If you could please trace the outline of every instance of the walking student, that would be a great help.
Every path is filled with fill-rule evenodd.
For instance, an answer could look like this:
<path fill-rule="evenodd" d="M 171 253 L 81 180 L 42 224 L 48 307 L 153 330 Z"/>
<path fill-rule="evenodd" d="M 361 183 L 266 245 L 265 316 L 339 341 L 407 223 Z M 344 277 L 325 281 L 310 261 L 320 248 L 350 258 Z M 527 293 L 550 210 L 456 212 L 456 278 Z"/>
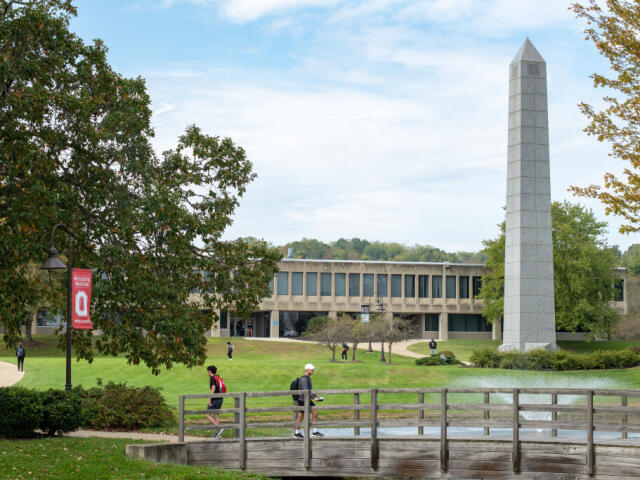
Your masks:
<path fill-rule="evenodd" d="M 347 360 L 347 353 L 349 349 L 349 347 L 344 341 L 342 344 L 342 352 L 341 357 L 343 360 Z"/>
<path fill-rule="evenodd" d="M 429 345 L 430 350 L 432 356 L 437 354 L 437 344 L 436 342 L 432 337 L 428 345 Z"/>
<path fill-rule="evenodd" d="M 234 348 L 234 347 L 229 340 L 227 343 L 227 356 L 229 360 L 232 360 L 232 355 Z"/>
<path fill-rule="evenodd" d="M 206 417 L 214 426 L 219 427 L 217 433 L 213 434 L 210 438 L 220 438 L 224 430 L 220 425 L 219 415 L 217 410 L 221 409 L 223 402 L 223 398 L 210 398 L 209 402 L 207 406 L 207 410 L 215 410 L 212 415 L 206 413 Z M 207 371 L 210 378 L 210 394 L 221 393 L 226 393 L 226 387 L 222 379 L 217 374 L 217 367 L 212 365 L 207 367 Z"/>
<path fill-rule="evenodd" d="M 314 365 L 309 363 L 304 366 L 305 373 L 304 376 L 300 377 L 298 390 L 312 390 L 312 384 L 311 375 L 313 375 L 315 369 Z M 318 412 L 313 401 L 314 400 L 323 402 L 324 398 L 311 393 L 311 400 L 310 404 L 311 408 L 311 421 L 315 424 L 318 420 Z M 295 432 L 294 433 L 294 437 L 299 438 L 304 438 L 304 435 L 300 431 L 300 425 L 304 418 L 304 412 L 300 411 L 297 416 Z M 316 427 L 313 427 L 312 436 L 317 437 L 321 437 L 325 435 L 318 431 Z M 297 402 L 299 406 L 304 406 L 304 395 L 299 395 Z"/>
<path fill-rule="evenodd" d="M 18 371 L 22 371 L 24 370 L 23 365 L 24 367 L 25 350 L 22 343 L 19 343 L 17 348 L 16 351 L 17 363 Z"/>

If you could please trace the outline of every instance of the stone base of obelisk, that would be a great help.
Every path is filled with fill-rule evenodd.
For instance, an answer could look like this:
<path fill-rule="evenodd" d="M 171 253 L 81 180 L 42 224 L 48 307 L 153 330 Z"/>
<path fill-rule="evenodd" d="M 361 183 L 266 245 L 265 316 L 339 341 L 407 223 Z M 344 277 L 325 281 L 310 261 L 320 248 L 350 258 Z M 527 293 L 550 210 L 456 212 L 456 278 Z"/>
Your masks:
<path fill-rule="evenodd" d="M 499 346 L 498 350 L 502 352 L 518 351 L 523 352 L 527 352 L 531 350 L 542 349 L 548 351 L 552 351 L 557 348 L 556 344 L 552 343 L 525 343 L 521 344 L 517 343 L 506 343 Z"/>

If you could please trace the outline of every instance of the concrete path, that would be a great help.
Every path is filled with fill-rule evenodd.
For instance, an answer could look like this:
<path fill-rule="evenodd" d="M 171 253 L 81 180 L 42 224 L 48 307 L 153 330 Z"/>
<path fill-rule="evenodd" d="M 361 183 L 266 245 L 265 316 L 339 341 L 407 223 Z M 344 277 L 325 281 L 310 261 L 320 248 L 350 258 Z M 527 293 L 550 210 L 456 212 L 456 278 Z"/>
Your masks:
<path fill-rule="evenodd" d="M 137 432 L 114 432 L 106 431 L 78 430 L 78 431 L 70 432 L 64 434 L 65 437 L 84 438 L 88 438 L 95 437 L 104 438 L 140 440 L 162 442 L 178 442 L 178 435 L 166 434 L 143 433 Z M 185 442 L 200 441 L 209 439 L 206 437 L 185 436 Z"/>
<path fill-rule="evenodd" d="M 17 369 L 17 363 L 13 364 L 5 362 L 0 362 L 0 387 L 6 387 L 14 385 L 22 379 L 24 375 L 24 372 L 19 372 Z"/>

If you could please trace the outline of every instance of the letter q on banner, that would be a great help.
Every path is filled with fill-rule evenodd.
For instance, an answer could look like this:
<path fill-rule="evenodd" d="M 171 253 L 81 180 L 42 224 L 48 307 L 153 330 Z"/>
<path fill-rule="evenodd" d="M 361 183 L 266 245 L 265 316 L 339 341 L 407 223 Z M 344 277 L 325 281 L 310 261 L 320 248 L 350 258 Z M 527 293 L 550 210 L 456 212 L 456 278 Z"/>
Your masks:
<path fill-rule="evenodd" d="M 72 293 L 71 297 L 72 305 L 72 328 L 77 329 L 93 329 L 90 317 L 90 308 L 92 277 L 92 272 L 88 269 L 77 269 L 75 267 L 72 271 Z"/>

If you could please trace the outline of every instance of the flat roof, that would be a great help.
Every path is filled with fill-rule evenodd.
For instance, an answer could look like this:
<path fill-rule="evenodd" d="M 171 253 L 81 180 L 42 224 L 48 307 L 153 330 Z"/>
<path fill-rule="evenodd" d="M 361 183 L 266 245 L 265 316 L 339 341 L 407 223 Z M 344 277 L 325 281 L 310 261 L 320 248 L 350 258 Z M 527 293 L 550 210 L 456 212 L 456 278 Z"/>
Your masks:
<path fill-rule="evenodd" d="M 328 259 L 305 259 L 285 257 L 280 261 L 305 262 L 332 263 L 348 263 L 387 264 L 421 265 L 427 265 L 432 266 L 436 265 L 443 266 L 447 265 L 454 266 L 486 267 L 486 264 L 482 263 L 463 263 L 441 262 L 425 262 L 403 261 L 388 261 L 366 260 L 350 260 Z"/>

